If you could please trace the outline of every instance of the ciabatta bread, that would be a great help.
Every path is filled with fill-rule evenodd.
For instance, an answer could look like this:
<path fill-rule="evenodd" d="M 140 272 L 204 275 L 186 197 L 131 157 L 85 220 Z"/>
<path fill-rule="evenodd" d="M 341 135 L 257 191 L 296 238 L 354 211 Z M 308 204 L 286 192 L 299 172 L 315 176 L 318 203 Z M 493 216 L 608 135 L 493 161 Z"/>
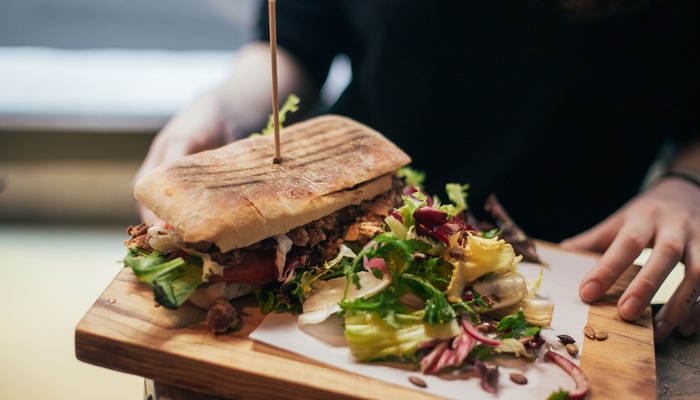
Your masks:
<path fill-rule="evenodd" d="M 214 243 L 224 252 L 252 244 L 313 221 L 349 205 L 356 205 L 391 189 L 391 174 L 411 161 L 408 155 L 379 133 L 366 126 L 348 118 L 331 115 L 319 117 L 289 126 L 280 132 L 282 163 L 274 164 L 274 139 L 272 135 L 252 137 L 237 141 L 217 149 L 194 154 L 157 168 L 139 180 L 135 188 L 135 198 L 157 216 L 174 227 L 186 242 L 194 243 L 203 242 Z"/>

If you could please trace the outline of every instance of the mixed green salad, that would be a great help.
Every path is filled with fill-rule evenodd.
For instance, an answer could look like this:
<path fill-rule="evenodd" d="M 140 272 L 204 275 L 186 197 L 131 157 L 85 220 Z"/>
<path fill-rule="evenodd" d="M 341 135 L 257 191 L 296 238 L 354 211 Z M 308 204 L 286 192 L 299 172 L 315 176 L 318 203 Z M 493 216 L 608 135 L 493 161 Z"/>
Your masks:
<path fill-rule="evenodd" d="M 542 278 L 542 269 L 537 280 L 528 282 L 516 269 L 521 257 L 500 235 L 498 230 L 482 231 L 465 222 L 467 186 L 451 184 L 445 188 L 451 203 L 444 203 L 425 194 L 414 181 L 404 190 L 403 205 L 386 218 L 384 231 L 360 250 L 343 246 L 335 259 L 302 272 L 283 286 L 258 290 L 257 294 L 263 313 L 287 308 L 300 314 L 298 320 L 301 327 L 320 323 L 334 315 L 340 316 L 349 348 L 355 358 L 361 361 L 399 361 L 415 363 L 423 374 L 438 374 L 466 367 L 480 371 L 483 390 L 496 392 L 497 368 L 485 361 L 495 354 L 509 353 L 517 357 L 532 360 L 539 357 L 543 342 L 539 332 L 551 323 L 554 304 L 534 297 Z M 558 358 L 551 361 L 568 363 L 562 367 L 573 368 L 568 360 Z"/>

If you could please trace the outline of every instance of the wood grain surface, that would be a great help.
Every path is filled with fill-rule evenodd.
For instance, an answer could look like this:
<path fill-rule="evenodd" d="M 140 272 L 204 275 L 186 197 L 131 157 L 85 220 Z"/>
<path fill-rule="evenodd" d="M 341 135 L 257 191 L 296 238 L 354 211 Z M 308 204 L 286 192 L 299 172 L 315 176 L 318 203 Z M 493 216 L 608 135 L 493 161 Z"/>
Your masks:
<path fill-rule="evenodd" d="M 188 398 L 188 393 L 209 394 L 226 398 L 266 399 L 271 397 L 308 399 L 335 398 L 395 398 L 428 399 L 434 397 L 420 389 L 413 390 L 345 372 L 252 340 L 247 337 L 263 320 L 252 297 L 240 298 L 237 303 L 243 322 L 240 330 L 230 334 L 214 336 L 198 324 L 205 317 L 202 311 L 188 304 L 176 311 L 158 307 L 149 288 L 138 283 L 130 269 L 123 269 L 78 324 L 75 334 L 75 351 L 78 359 L 91 364 L 144 377 L 155 382 L 166 399 Z M 651 313 L 649 308 L 636 324 L 622 322 L 616 312 L 616 300 L 638 269 L 632 266 L 601 301 L 591 306 L 587 323 L 596 329 L 608 331 L 609 337 L 604 342 L 586 339 L 580 365 L 590 379 L 592 387 L 587 399 L 656 399 L 656 378 Z"/>

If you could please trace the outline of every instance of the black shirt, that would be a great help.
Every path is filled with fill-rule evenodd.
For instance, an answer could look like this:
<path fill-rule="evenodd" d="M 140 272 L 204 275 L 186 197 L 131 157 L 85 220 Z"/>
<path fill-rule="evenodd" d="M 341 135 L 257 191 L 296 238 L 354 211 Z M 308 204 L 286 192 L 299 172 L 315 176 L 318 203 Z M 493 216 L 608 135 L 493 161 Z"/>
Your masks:
<path fill-rule="evenodd" d="M 444 186 L 447 182 L 470 183 L 469 206 L 479 217 L 487 194 L 495 193 L 518 224 L 533 237 L 557 241 L 580 232 L 601 221 L 637 193 L 649 167 L 666 137 L 685 139 L 698 132 L 700 66 L 698 52 L 700 17 L 697 2 L 654 1 L 641 9 L 599 18 L 572 18 L 553 0 L 443 0 L 419 1 L 377 0 L 289 0 L 277 2 L 277 37 L 279 45 L 292 53 L 310 72 L 319 86 L 325 79 L 332 59 L 339 53 L 350 56 L 354 78 L 337 103 L 328 112 L 347 115 L 378 130 L 398 144 L 413 158 L 413 167 L 427 172 L 427 190 L 445 199 Z M 259 38 L 268 40 L 267 1 L 261 7 Z"/>

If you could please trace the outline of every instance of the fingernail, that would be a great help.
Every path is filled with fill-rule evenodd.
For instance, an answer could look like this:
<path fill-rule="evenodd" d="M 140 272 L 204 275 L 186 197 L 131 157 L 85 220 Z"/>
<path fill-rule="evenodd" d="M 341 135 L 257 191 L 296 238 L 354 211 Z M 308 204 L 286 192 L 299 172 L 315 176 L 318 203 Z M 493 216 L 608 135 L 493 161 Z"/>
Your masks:
<path fill-rule="evenodd" d="M 620 308 L 619 312 L 622 319 L 627 320 L 634 320 L 638 318 L 642 311 L 642 305 L 640 300 L 636 296 L 632 296 L 626 300 Z"/>
<path fill-rule="evenodd" d="M 662 341 L 667 335 L 669 330 L 669 326 L 667 322 L 663 320 L 656 322 L 655 327 L 654 336 L 654 340 L 657 342 Z"/>
<path fill-rule="evenodd" d="M 698 327 L 698 322 L 692 319 L 690 319 L 685 321 L 679 325 L 678 330 L 683 336 L 689 336 L 696 332 Z"/>
<path fill-rule="evenodd" d="M 580 291 L 580 296 L 584 302 L 591 302 L 597 300 L 600 296 L 601 289 L 601 285 L 596 281 L 590 281 L 583 286 Z"/>

